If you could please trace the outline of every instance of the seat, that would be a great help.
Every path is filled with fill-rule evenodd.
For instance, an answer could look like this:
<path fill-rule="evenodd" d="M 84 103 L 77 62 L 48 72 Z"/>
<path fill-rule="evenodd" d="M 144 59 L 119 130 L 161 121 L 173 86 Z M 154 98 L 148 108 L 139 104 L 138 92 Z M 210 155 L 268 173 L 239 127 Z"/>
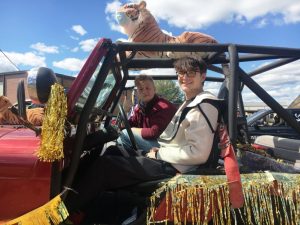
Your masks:
<path fill-rule="evenodd" d="M 273 136 L 269 135 L 264 135 L 257 137 L 254 143 L 255 144 L 266 147 L 270 150 L 275 157 L 278 158 L 290 161 L 291 162 L 295 162 L 296 160 L 300 160 L 300 140 Z"/>
<path fill-rule="evenodd" d="M 279 148 L 288 150 L 300 153 L 300 140 L 280 137 L 268 135 L 261 135 L 263 136 L 258 136 L 255 141 L 255 144 L 257 144 L 270 148 L 274 149 L 275 148 Z"/>
<path fill-rule="evenodd" d="M 145 196 L 150 195 L 153 191 L 162 186 L 171 179 L 174 177 L 170 176 L 169 178 L 164 178 L 156 180 L 148 181 L 144 182 L 134 185 L 127 187 L 126 190 L 128 190 L 132 192 L 138 193 Z M 223 168 L 222 167 L 214 168 L 202 168 L 200 167 L 196 169 L 183 174 L 184 175 L 225 175 L 225 172 Z"/>

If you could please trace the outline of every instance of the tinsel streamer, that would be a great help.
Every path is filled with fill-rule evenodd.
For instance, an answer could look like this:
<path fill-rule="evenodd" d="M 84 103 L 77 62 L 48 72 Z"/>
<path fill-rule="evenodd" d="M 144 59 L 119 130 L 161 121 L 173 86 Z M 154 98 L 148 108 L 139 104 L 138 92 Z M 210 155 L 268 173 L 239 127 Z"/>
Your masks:
<path fill-rule="evenodd" d="M 60 195 L 58 195 L 44 205 L 30 212 L 8 222 L 3 225 L 57 225 L 59 224 L 66 219 L 69 215 L 67 210 L 62 200 L 61 199 Z"/>
<path fill-rule="evenodd" d="M 46 106 L 44 120 L 42 125 L 41 142 L 40 146 L 37 153 L 38 158 L 42 161 L 51 162 L 64 158 L 63 150 L 64 126 L 67 114 L 67 100 L 63 88 L 64 87 L 57 83 L 53 85 L 52 84 L 50 96 Z"/>
<path fill-rule="evenodd" d="M 229 189 L 226 176 L 218 175 L 211 176 L 179 175 L 175 177 L 154 192 L 150 199 L 151 204 L 148 209 L 148 217 L 147 224 L 158 224 L 172 222 L 175 224 L 207 224 L 211 219 L 214 225 L 228 225 L 233 223 L 238 224 L 242 223 L 248 225 L 256 224 L 269 225 L 279 224 L 284 225 L 300 225 L 300 174 L 275 173 L 271 172 L 259 173 L 242 174 L 241 178 L 243 186 L 243 191 L 245 199 L 245 203 L 243 207 L 239 209 L 232 209 L 229 196 Z"/>

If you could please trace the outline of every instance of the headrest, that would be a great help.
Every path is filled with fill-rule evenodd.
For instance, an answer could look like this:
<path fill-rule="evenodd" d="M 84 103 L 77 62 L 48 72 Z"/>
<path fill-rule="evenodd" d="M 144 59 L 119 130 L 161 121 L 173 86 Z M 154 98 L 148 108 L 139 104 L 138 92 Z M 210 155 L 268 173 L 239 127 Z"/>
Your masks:
<path fill-rule="evenodd" d="M 51 86 L 58 81 L 57 80 L 55 73 L 50 69 L 45 67 L 39 67 L 41 68 L 30 70 L 28 73 L 27 82 L 28 86 L 28 90 L 29 96 L 33 103 L 38 104 L 43 104 L 47 102 L 51 90 Z"/>

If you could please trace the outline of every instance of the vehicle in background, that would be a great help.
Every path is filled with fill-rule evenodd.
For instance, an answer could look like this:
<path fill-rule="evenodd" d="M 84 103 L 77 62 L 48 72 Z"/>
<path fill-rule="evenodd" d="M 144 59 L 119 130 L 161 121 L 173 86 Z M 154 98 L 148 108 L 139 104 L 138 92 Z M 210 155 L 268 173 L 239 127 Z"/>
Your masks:
<path fill-rule="evenodd" d="M 276 136 L 281 137 L 295 139 L 300 139 L 300 135 L 295 129 L 290 126 L 275 112 L 271 109 L 261 109 L 247 117 L 248 133 L 253 142 L 257 136 L 266 135 Z M 296 108 L 292 109 L 293 108 L 287 108 L 286 110 L 300 125 L 300 109 Z"/>

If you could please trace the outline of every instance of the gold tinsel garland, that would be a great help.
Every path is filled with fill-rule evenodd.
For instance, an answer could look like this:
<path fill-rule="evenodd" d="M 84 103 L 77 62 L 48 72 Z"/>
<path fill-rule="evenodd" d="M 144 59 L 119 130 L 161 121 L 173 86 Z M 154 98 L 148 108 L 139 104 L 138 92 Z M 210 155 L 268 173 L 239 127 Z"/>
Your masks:
<path fill-rule="evenodd" d="M 60 195 L 58 195 L 50 201 L 48 202 L 44 205 L 26 214 L 8 222 L 3 225 L 57 225 L 64 221 L 69 215 L 67 210 L 62 200 L 61 199 Z"/>
<path fill-rule="evenodd" d="M 241 175 L 245 202 L 244 207 L 240 209 L 234 210 L 230 207 L 229 190 L 226 181 L 226 176 L 219 175 L 209 176 L 181 175 L 176 176 L 153 193 L 150 199 L 151 204 L 148 210 L 148 215 L 147 224 L 158 224 L 163 223 L 167 224 L 168 221 L 172 221 L 176 224 L 185 224 L 188 222 L 192 224 L 207 224 L 211 219 L 214 225 L 229 225 L 233 222 L 238 222 L 238 218 L 242 218 L 243 224 L 251 225 L 252 224 L 263 224 L 300 225 L 300 174 L 295 174 L 273 173 L 268 172 L 264 173 L 254 173 Z"/>
<path fill-rule="evenodd" d="M 46 106 L 44 120 L 43 119 L 41 138 L 41 143 L 37 153 L 38 158 L 42 161 L 51 162 L 64 158 L 63 150 L 64 128 L 67 112 L 67 101 L 66 97 L 64 93 L 64 88 L 59 84 L 57 83 L 53 85 L 52 84 L 50 96 Z"/>

